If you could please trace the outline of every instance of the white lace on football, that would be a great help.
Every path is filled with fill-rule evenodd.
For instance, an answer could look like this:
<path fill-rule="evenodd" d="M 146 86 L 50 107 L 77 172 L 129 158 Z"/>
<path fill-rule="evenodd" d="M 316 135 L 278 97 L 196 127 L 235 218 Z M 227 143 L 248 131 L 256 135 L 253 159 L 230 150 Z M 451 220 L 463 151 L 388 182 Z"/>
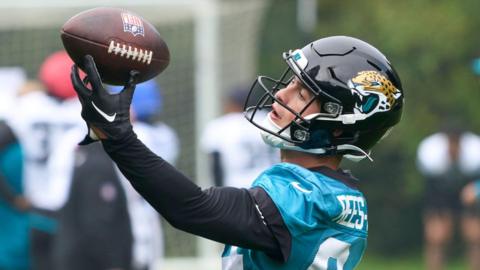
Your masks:
<path fill-rule="evenodd" d="M 108 48 L 108 54 L 113 53 L 114 55 L 118 55 L 121 57 L 125 57 L 126 59 L 130 59 L 145 63 L 148 65 L 151 63 L 153 56 L 153 51 L 145 50 L 136 48 L 129 45 L 122 44 L 117 42 L 117 43 L 112 40 Z"/>

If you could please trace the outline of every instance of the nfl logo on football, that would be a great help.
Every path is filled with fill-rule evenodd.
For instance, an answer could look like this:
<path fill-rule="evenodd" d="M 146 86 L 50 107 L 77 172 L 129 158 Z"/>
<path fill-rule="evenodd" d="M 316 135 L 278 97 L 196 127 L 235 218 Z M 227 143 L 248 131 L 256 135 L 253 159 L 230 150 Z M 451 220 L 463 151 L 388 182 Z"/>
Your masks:
<path fill-rule="evenodd" d="M 122 13 L 121 15 L 122 17 L 124 32 L 129 32 L 131 33 L 135 36 L 140 35 L 144 36 L 144 29 L 143 24 L 141 19 L 131 14 L 126 13 Z"/>

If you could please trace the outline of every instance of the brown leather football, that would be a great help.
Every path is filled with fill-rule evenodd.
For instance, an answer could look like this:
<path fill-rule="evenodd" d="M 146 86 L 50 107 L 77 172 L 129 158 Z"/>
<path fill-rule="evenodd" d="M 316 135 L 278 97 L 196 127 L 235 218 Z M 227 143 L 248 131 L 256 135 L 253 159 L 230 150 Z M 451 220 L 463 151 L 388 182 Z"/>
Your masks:
<path fill-rule="evenodd" d="M 88 54 L 92 55 L 104 83 L 116 85 L 123 85 L 128 81 L 130 70 L 136 70 L 140 72 L 136 82 L 141 82 L 151 79 L 160 73 L 168 66 L 170 58 L 169 50 L 165 42 L 153 25 L 134 13 L 124 9 L 107 7 L 99 7 L 82 12 L 69 19 L 63 26 L 61 32 L 61 38 L 64 46 L 69 55 L 78 66 L 83 69 L 83 57 Z"/>

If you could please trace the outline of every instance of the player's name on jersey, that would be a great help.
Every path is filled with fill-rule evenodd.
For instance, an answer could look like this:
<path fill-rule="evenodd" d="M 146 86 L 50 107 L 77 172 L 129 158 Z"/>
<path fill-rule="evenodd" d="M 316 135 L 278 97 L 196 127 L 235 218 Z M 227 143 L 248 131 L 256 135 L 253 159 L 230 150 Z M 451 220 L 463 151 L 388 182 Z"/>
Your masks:
<path fill-rule="evenodd" d="M 340 203 L 342 207 L 342 212 L 339 216 L 334 219 L 335 222 L 339 224 L 353 229 L 362 230 L 367 230 L 364 228 L 367 218 L 367 211 L 365 202 L 364 198 L 360 196 L 346 195 L 338 195 L 337 198 Z"/>

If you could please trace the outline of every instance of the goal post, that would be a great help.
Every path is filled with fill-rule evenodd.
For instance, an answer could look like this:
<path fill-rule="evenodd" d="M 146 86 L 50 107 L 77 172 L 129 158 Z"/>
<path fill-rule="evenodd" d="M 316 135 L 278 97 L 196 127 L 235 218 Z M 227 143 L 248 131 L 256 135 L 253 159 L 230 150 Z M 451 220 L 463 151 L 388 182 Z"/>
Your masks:
<path fill-rule="evenodd" d="M 193 179 L 203 188 L 213 184 L 209 176 L 205 155 L 199 150 L 198 140 L 205 124 L 222 113 L 222 100 L 226 92 L 236 85 L 252 82 L 256 74 L 259 35 L 265 10 L 270 0 L 104 0 L 76 0 L 72 1 L 58 0 L 5 0 L 0 2 L 0 67 L 18 66 L 24 68 L 29 78 L 35 78 L 38 68 L 47 55 L 62 48 L 59 31 L 61 27 L 71 16 L 85 10 L 100 6 L 109 6 L 122 7 L 137 13 L 155 26 L 170 48 L 171 58 L 169 67 L 156 78 L 161 87 L 164 103 L 163 110 L 158 118 L 174 128 L 180 138 L 181 150 L 176 167 Z M 219 269 L 221 245 L 179 231 L 164 223 L 166 257 L 162 264 L 167 269 L 205 269 Z"/>

